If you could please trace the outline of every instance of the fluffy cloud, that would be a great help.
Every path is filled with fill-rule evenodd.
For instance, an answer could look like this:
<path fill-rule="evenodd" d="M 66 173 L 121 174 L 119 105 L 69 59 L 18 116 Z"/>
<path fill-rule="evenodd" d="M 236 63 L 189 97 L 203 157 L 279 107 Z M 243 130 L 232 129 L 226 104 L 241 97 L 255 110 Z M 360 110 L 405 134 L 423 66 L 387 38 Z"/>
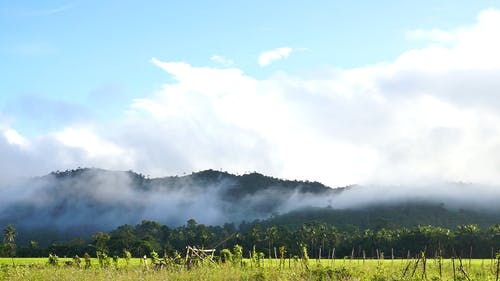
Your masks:
<path fill-rule="evenodd" d="M 28 146 L 29 144 L 27 140 L 16 131 L 12 129 L 7 129 L 3 131 L 3 135 L 5 139 L 8 143 L 12 145 L 16 145 L 23 148 Z"/>
<path fill-rule="evenodd" d="M 260 54 L 258 58 L 258 64 L 263 67 L 267 66 L 273 62 L 279 60 L 287 58 L 291 53 L 292 52 L 292 48 L 286 47 L 281 47 L 283 48 L 278 48 L 268 51 L 266 51 Z"/>
<path fill-rule="evenodd" d="M 164 62 L 154 58 L 152 62 L 174 78 L 174 82 L 168 83 L 152 95 L 132 101 L 123 119 L 111 124 L 78 125 L 34 138 L 25 137 L 5 125 L 0 136 L 1 167 L 9 167 L 8 171 L 25 170 L 31 173 L 77 166 L 94 166 L 116 169 L 133 169 L 152 175 L 179 174 L 207 168 L 221 169 L 236 173 L 255 170 L 280 177 L 318 180 L 333 186 L 357 183 L 403 183 L 429 181 L 462 181 L 490 184 L 499 182 L 500 152 L 500 59 L 500 41 L 496 35 L 500 27 L 500 11 L 488 10 L 479 14 L 476 24 L 451 30 L 419 31 L 414 36 L 428 43 L 427 47 L 407 51 L 392 61 L 359 68 L 323 70 L 314 77 L 296 77 L 280 72 L 266 79 L 255 79 L 237 68 L 196 67 L 184 62 Z M 289 55 L 292 49 L 281 48 L 262 55 L 258 63 L 264 66 Z M 19 143 L 29 143 L 30 149 L 22 149 Z"/>

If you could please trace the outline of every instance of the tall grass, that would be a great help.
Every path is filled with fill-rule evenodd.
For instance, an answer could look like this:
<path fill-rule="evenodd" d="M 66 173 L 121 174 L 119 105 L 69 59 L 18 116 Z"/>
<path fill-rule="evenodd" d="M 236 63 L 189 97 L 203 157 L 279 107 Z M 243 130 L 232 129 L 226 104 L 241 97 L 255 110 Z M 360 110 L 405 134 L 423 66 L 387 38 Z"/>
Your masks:
<path fill-rule="evenodd" d="M 326 260 L 310 260 L 307 268 L 301 260 L 286 260 L 285 265 L 280 267 L 280 260 L 266 259 L 258 266 L 254 266 L 251 261 L 246 259 L 240 264 L 231 263 L 199 266 L 188 270 L 182 266 L 173 266 L 160 270 L 154 270 L 141 265 L 138 259 L 133 259 L 127 268 L 124 260 L 119 261 L 118 267 L 101 268 L 96 260 L 92 260 L 93 266 L 89 269 L 63 265 L 53 266 L 46 264 L 46 259 L 16 259 L 16 267 L 0 258 L 0 280 L 24 281 L 29 280 L 119 280 L 243 280 L 356 280 L 453 280 L 455 274 L 456 280 L 481 280 L 490 281 L 496 279 L 497 260 L 473 260 L 462 265 L 467 277 L 458 267 L 458 261 L 455 259 L 456 271 L 453 275 L 453 264 L 451 259 L 441 260 L 441 278 L 439 268 L 439 259 L 427 259 L 424 275 L 422 263 L 417 263 L 417 259 L 377 260 L 352 260 L 348 259 Z M 405 274 L 405 268 L 409 268 Z"/>

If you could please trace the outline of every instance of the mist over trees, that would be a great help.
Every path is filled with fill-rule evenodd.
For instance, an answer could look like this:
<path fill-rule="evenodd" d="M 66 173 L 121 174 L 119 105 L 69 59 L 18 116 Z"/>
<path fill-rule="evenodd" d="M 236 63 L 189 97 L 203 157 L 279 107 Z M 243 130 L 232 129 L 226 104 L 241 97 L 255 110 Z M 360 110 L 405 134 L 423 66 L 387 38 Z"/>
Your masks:
<path fill-rule="evenodd" d="M 433 208 L 434 215 L 424 214 L 418 224 L 432 224 L 439 223 L 444 226 L 453 227 L 460 223 L 492 224 L 486 214 L 500 214 L 500 189 L 496 187 L 456 183 L 425 184 L 404 186 L 351 186 L 339 188 L 331 188 L 317 182 L 278 179 L 255 173 L 236 175 L 221 171 L 207 170 L 184 176 L 153 178 L 130 171 L 111 171 L 99 169 L 77 169 L 54 173 L 9 185 L 0 185 L 0 225 L 15 223 L 17 228 L 41 229 L 46 228 L 67 233 L 94 233 L 101 230 L 107 231 L 124 224 L 134 225 L 145 219 L 153 220 L 172 227 L 178 226 L 193 217 L 202 224 L 212 225 L 261 219 L 290 213 L 294 216 L 304 214 L 304 209 L 325 209 L 330 223 L 342 222 L 343 213 L 356 212 L 374 207 L 386 206 L 387 213 L 394 213 L 390 206 L 421 204 L 439 205 L 444 208 Z M 480 213 L 475 219 L 460 221 L 460 210 L 466 210 L 471 217 L 473 212 Z M 450 209 L 456 219 L 445 222 L 440 217 Z M 369 224 L 370 218 L 366 214 L 357 219 Z M 406 218 L 403 212 L 398 219 L 402 224 Z M 438 221 L 434 222 L 425 220 L 436 216 Z M 411 208 L 406 208 L 404 212 L 412 212 Z"/>
<path fill-rule="evenodd" d="M 98 252 L 110 255 L 120 255 L 126 250 L 137 256 L 154 251 L 161 253 L 183 252 L 187 245 L 213 247 L 220 241 L 227 239 L 221 247 L 232 247 L 237 244 L 249 250 L 254 247 L 268 256 L 274 254 L 274 248 L 285 246 L 292 255 L 300 255 L 300 245 L 306 245 L 310 256 L 326 255 L 335 248 L 336 256 L 359 255 L 364 251 L 367 256 L 382 252 L 401 256 L 427 249 L 432 256 L 433 251 L 440 250 L 449 255 L 453 251 L 460 253 L 473 248 L 472 255 L 486 257 L 498 248 L 500 207 L 497 203 L 500 191 L 494 187 L 458 183 L 426 184 L 405 187 L 391 186 L 352 186 L 340 188 L 331 188 L 317 182 L 285 180 L 269 177 L 256 173 L 237 175 L 211 170 L 203 171 L 180 177 L 153 178 L 130 171 L 121 172 L 98 169 L 77 169 L 54 173 L 14 185 L 0 187 L 0 226 L 15 223 L 16 233 L 16 256 L 39 256 L 51 253 L 61 256 Z M 3 256 L 9 256 L 9 243 L 3 242 L 1 251 Z"/>

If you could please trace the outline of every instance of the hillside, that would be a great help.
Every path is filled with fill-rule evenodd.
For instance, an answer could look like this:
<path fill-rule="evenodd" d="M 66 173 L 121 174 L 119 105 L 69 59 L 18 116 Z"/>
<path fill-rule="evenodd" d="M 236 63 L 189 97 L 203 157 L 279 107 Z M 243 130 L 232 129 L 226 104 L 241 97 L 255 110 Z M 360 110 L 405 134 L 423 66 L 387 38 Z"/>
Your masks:
<path fill-rule="evenodd" d="M 320 221 L 342 228 L 370 228 L 410 226 L 429 224 L 450 227 L 462 224 L 478 224 L 485 227 L 499 222 L 498 189 L 473 185 L 453 184 L 408 187 L 366 186 L 354 186 L 342 188 L 332 188 L 316 182 L 283 180 L 255 173 L 236 175 L 221 171 L 207 170 L 184 176 L 174 176 L 158 178 L 151 178 L 129 171 L 113 171 L 86 168 L 53 173 L 0 189 L 0 225 L 11 223 L 24 230 L 23 240 L 35 235 L 38 240 L 50 239 L 55 240 L 70 238 L 76 235 L 86 236 L 97 231 L 107 231 L 124 224 L 136 224 L 145 219 L 157 221 L 168 226 L 178 226 L 193 218 L 200 223 L 211 225 L 220 225 L 230 222 L 236 223 L 258 220 L 265 225 L 284 225 L 293 228 L 310 221 Z"/>
<path fill-rule="evenodd" d="M 472 210 L 446 208 L 443 204 L 430 204 L 415 202 L 408 202 L 391 205 L 376 205 L 363 208 L 347 209 L 317 208 L 311 208 L 293 211 L 285 214 L 276 216 L 260 222 L 264 226 L 280 225 L 295 229 L 304 224 L 312 221 L 336 226 L 338 229 L 348 231 L 357 228 L 362 229 L 394 229 L 402 227 L 406 227 L 410 228 L 420 225 L 430 225 L 443 227 L 452 229 L 459 225 L 474 224 L 486 229 L 492 225 L 500 223 L 500 212 L 480 212 Z"/>
<path fill-rule="evenodd" d="M 86 232 L 102 229 L 108 230 L 125 223 L 135 224 L 145 218 L 154 219 L 169 225 L 179 225 L 193 217 L 207 224 L 220 224 L 230 221 L 250 220 L 288 211 L 290 201 L 299 196 L 333 196 L 343 189 L 333 189 L 316 182 L 289 181 L 265 176 L 255 173 L 238 176 L 224 172 L 209 170 L 194 173 L 190 175 L 156 178 L 151 178 L 129 171 L 113 171 L 86 168 L 53 173 L 27 181 L 17 185 L 1 189 L 3 205 L 1 205 L 0 224 L 14 223 L 21 227 L 37 228 L 41 227 Z"/>

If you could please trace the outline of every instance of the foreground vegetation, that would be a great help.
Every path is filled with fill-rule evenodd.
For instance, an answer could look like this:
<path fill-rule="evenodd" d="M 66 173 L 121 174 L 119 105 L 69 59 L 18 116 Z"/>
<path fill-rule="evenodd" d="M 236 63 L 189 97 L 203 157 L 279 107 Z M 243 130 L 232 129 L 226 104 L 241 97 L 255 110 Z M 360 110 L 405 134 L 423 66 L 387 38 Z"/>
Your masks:
<path fill-rule="evenodd" d="M 470 260 L 446 259 L 396 259 L 392 260 L 332 259 L 311 260 L 301 259 L 266 259 L 258 261 L 249 259 L 245 259 L 238 261 L 219 262 L 215 264 L 205 262 L 189 269 L 182 265 L 173 265 L 160 269 L 154 269 L 150 258 L 146 266 L 140 258 L 131 259 L 128 264 L 123 259 L 104 267 L 100 265 L 98 259 L 92 259 L 90 268 L 78 267 L 74 264 L 69 265 L 72 259 L 60 259 L 57 265 L 50 265 L 47 258 L 18 258 L 14 259 L 16 266 L 11 265 L 12 260 L 4 258 L 0 260 L 0 280 L 144 280 L 347 280 L 478 280 L 498 280 L 498 259 L 476 259 Z"/>
<path fill-rule="evenodd" d="M 0 253 L 4 258 L 0 258 L 0 280 L 346 280 L 468 280 L 499 280 L 500 262 L 500 225 L 494 225 L 486 229 L 481 229 L 476 225 L 460 225 L 452 230 L 443 227 L 425 226 L 391 229 L 387 228 L 339 230 L 332 225 L 316 222 L 306 223 L 294 229 L 279 225 L 243 224 L 237 229 L 232 225 L 206 226 L 190 219 L 187 224 L 173 229 L 152 221 L 144 221 L 136 226 L 124 225 L 108 233 L 98 232 L 89 239 L 77 238 L 67 242 L 55 242 L 46 247 L 32 241 L 19 247 L 16 240 L 17 230 L 10 224 L 3 230 L 4 238 L 0 248 Z"/>

